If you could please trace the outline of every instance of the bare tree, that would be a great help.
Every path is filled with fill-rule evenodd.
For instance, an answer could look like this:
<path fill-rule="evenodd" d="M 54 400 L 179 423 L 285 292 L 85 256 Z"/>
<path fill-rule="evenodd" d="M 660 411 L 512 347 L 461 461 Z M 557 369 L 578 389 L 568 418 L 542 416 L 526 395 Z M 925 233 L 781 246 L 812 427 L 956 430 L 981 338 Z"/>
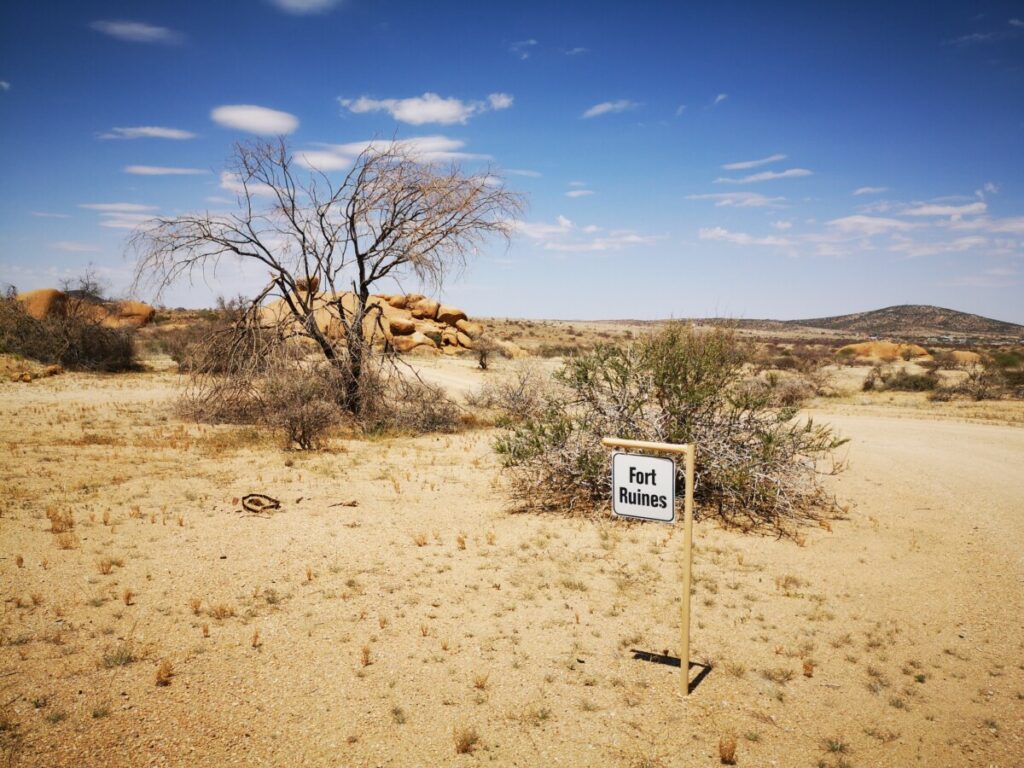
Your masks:
<path fill-rule="evenodd" d="M 380 307 L 368 301 L 373 287 L 384 279 L 411 278 L 438 290 L 448 274 L 463 267 L 493 233 L 507 237 L 522 202 L 491 170 L 470 175 L 457 166 L 424 161 L 407 142 L 369 142 L 340 182 L 295 160 L 284 139 L 237 145 L 228 180 L 237 187 L 238 211 L 230 214 L 202 213 L 155 219 L 132 235 L 137 254 L 136 287 L 149 283 L 159 293 L 179 279 L 217 268 L 226 256 L 268 269 L 269 281 L 252 300 L 253 313 L 270 298 L 283 300 L 291 333 L 311 340 L 333 366 L 347 366 L 345 406 L 351 413 L 360 413 L 362 373 L 377 330 L 381 328 Z M 339 350 L 324 324 L 324 312 L 345 337 Z"/>

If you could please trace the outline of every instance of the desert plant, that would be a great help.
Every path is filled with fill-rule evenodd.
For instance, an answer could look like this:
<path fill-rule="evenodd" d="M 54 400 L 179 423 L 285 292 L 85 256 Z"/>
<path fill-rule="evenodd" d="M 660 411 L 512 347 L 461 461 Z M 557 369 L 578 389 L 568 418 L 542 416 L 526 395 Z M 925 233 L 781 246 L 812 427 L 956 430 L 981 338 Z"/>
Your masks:
<path fill-rule="evenodd" d="M 478 733 L 475 728 L 469 727 L 456 727 L 453 732 L 453 737 L 455 744 L 455 750 L 457 754 L 469 754 L 474 750 L 478 743 L 480 738 Z"/>
<path fill-rule="evenodd" d="M 837 509 L 820 482 L 819 462 L 843 443 L 827 427 L 796 419 L 796 409 L 773 407 L 765 396 L 741 389 L 748 352 L 729 328 L 701 331 L 676 322 L 624 348 L 603 347 L 569 360 L 555 376 L 560 388 L 547 394 L 541 413 L 512 426 L 495 441 L 514 492 L 527 508 L 590 512 L 607 503 L 611 492 L 607 453 L 600 443 L 603 436 L 697 445 L 698 459 L 695 499 L 701 512 L 745 528 L 769 526 L 778 531 L 787 530 L 796 522 L 816 519 Z"/>
<path fill-rule="evenodd" d="M 487 382 L 478 390 L 467 397 L 467 402 L 473 406 L 496 410 L 499 414 L 498 425 L 507 425 L 537 416 L 543 408 L 545 396 L 550 388 L 546 377 L 540 367 L 530 362 L 525 362 L 516 366 L 510 376 L 496 382 Z"/>
<path fill-rule="evenodd" d="M 0 299 L 0 353 L 12 353 L 46 363 L 59 364 L 69 369 L 105 371 L 111 372 L 131 370 L 137 367 L 134 344 L 134 332 L 129 329 L 113 328 L 103 324 L 104 312 L 95 311 L 94 304 L 103 305 L 100 300 L 93 300 L 92 294 L 73 291 L 68 294 L 61 311 L 41 319 L 30 316 L 16 296 L 16 290 L 11 286 Z"/>

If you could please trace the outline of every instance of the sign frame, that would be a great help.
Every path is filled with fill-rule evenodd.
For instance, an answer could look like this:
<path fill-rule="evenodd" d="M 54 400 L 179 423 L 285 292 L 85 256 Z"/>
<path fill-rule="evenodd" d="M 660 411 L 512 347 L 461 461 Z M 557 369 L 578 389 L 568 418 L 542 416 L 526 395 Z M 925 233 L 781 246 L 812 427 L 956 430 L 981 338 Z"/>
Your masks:
<path fill-rule="evenodd" d="M 680 675 L 679 684 L 681 696 L 689 696 L 690 611 L 691 603 L 692 563 L 693 495 L 695 476 L 696 444 L 677 444 L 643 441 L 606 437 L 601 442 L 604 447 L 629 451 L 635 451 L 684 455 L 685 459 L 684 470 L 685 483 L 684 494 L 684 533 L 681 557 L 682 563 L 680 647 Z"/>

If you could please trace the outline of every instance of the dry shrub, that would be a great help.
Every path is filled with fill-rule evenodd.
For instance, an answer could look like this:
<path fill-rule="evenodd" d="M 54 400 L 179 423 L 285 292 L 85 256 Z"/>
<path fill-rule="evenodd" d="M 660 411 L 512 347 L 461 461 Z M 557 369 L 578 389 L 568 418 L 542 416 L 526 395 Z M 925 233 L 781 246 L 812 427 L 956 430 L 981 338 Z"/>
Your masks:
<path fill-rule="evenodd" d="M 498 411 L 500 415 L 498 421 L 501 426 L 535 417 L 541 412 L 549 388 L 547 378 L 542 369 L 533 362 L 525 361 L 515 367 L 511 376 L 496 382 L 487 382 L 476 391 L 467 396 L 467 403 L 472 406 Z"/>
<path fill-rule="evenodd" d="M 961 399 L 977 401 L 1001 399 L 1024 399 L 1024 371 L 1015 368 L 1002 366 L 996 362 L 968 367 L 966 376 L 956 384 L 936 388 L 928 398 L 934 401 L 946 401 Z"/>
<path fill-rule="evenodd" d="M 289 338 L 287 328 L 262 324 L 258 311 L 250 309 L 229 326 L 218 329 L 194 347 L 189 365 L 190 381 L 181 405 L 184 415 L 197 420 L 218 423 L 252 423 L 280 431 L 289 445 L 304 449 L 317 448 L 335 427 L 348 422 L 372 432 L 410 432 L 414 433 L 454 431 L 459 423 L 459 409 L 442 391 L 419 380 L 412 372 L 399 371 L 397 358 L 368 346 L 363 355 L 357 381 L 348 363 L 348 353 L 342 344 L 332 351 L 336 359 L 326 362 L 321 355 L 312 354 L 308 346 Z M 358 401 L 357 411 L 352 413 L 352 401 Z"/>
<path fill-rule="evenodd" d="M 514 491 L 526 508 L 586 512 L 606 511 L 611 492 L 608 453 L 599 442 L 606 436 L 698 446 L 695 496 L 699 512 L 746 529 L 767 527 L 779 532 L 791 532 L 795 523 L 814 520 L 836 511 L 835 499 L 826 493 L 820 481 L 820 462 L 845 441 L 838 440 L 828 427 L 797 419 L 795 407 L 776 407 L 764 393 L 751 392 L 741 387 L 748 352 L 729 328 L 703 332 L 678 322 L 625 348 L 601 347 L 570 360 L 554 375 L 559 387 L 546 395 L 542 412 L 510 427 L 495 443 Z M 681 463 L 676 487 L 684 488 Z"/>
<path fill-rule="evenodd" d="M 51 532 L 57 534 L 72 530 L 74 527 L 74 519 L 71 510 L 59 510 L 53 507 L 47 508 L 47 518 L 49 519 L 51 527 Z"/>
<path fill-rule="evenodd" d="M 727 765 L 735 765 L 737 761 L 736 757 L 737 743 L 734 736 L 729 735 L 720 737 L 718 748 L 720 763 Z"/>
<path fill-rule="evenodd" d="M 16 290 L 11 286 L 0 299 L 0 353 L 14 354 L 51 364 L 59 364 L 69 369 L 114 372 L 137 369 L 133 329 L 108 328 L 102 324 L 99 314 L 90 310 L 91 300 L 69 295 L 64 313 L 38 320 L 27 313 L 16 297 Z"/>
<path fill-rule="evenodd" d="M 935 390 L 938 384 L 937 376 L 932 370 L 921 374 L 912 373 L 902 368 L 896 369 L 888 368 L 877 365 L 871 369 L 862 386 L 864 391 L 905 391 L 914 392 Z"/>
<path fill-rule="evenodd" d="M 156 670 L 155 677 L 155 682 L 157 686 L 169 686 L 174 673 L 173 664 L 167 659 L 162 659 Z"/>
<path fill-rule="evenodd" d="M 458 754 L 468 754 L 473 752 L 479 742 L 480 737 L 475 728 L 469 727 L 456 727 L 453 732 L 453 737 L 455 745 L 455 752 Z"/>

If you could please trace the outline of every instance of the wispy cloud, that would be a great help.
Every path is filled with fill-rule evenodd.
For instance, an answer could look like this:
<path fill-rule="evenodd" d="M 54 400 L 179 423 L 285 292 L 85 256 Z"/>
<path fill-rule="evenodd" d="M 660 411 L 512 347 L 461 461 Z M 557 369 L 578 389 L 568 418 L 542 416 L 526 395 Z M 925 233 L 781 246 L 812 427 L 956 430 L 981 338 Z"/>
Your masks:
<path fill-rule="evenodd" d="M 489 159 L 488 155 L 464 152 L 465 142 L 440 135 L 434 135 L 397 140 L 393 142 L 384 140 L 370 140 L 337 145 L 327 144 L 314 145 L 318 148 L 296 152 L 296 160 L 305 167 L 326 172 L 347 169 L 361 153 L 367 150 L 376 151 L 383 151 L 393 146 L 400 150 L 408 153 L 421 162 L 447 162 L 452 161 Z"/>
<path fill-rule="evenodd" d="M 592 225 L 580 227 L 564 216 L 559 215 L 554 224 L 519 221 L 512 222 L 512 226 L 515 231 L 538 243 L 544 250 L 563 253 L 596 253 L 619 250 L 632 246 L 643 246 L 655 244 L 663 238 L 656 236 L 640 234 L 631 230 L 622 229 L 604 232 L 599 227 Z"/>
<path fill-rule="evenodd" d="M 759 193 L 749 192 L 736 192 L 734 193 L 721 193 L 691 194 L 686 197 L 690 200 L 710 200 L 715 202 L 716 207 L 783 207 L 785 197 L 769 197 Z"/>
<path fill-rule="evenodd" d="M 153 218 L 157 209 L 156 206 L 135 203 L 116 202 L 112 203 L 92 203 L 80 204 L 78 208 L 97 211 L 100 216 L 99 225 L 106 228 L 121 229 L 134 229 Z"/>
<path fill-rule="evenodd" d="M 100 250 L 97 246 L 76 241 L 70 241 L 62 240 L 52 242 L 48 244 L 51 249 L 68 252 L 95 252 Z"/>
<path fill-rule="evenodd" d="M 186 140 L 195 138 L 196 134 L 186 130 L 154 126 L 141 126 L 139 127 L 116 127 L 105 133 L 100 134 L 98 138 L 106 140 L 126 140 L 144 138 L 156 138 L 174 140 Z"/>
<path fill-rule="evenodd" d="M 728 94 L 724 93 L 717 94 L 712 103 L 712 106 L 716 106 L 728 99 Z"/>
<path fill-rule="evenodd" d="M 680 104 L 676 108 L 674 113 L 676 117 L 682 116 L 686 109 L 686 105 Z"/>
<path fill-rule="evenodd" d="M 322 13 L 330 10 L 340 4 L 341 0 L 268 0 L 272 5 L 285 12 L 296 15 L 306 15 Z"/>
<path fill-rule="evenodd" d="M 742 170 L 749 169 L 776 162 L 786 159 L 787 155 L 778 153 L 760 159 L 728 163 L 723 165 L 722 168 L 728 170 Z"/>
<path fill-rule="evenodd" d="M 219 125 L 259 135 L 286 135 L 295 131 L 299 125 L 299 120 L 293 115 L 289 113 L 255 105 L 223 105 L 211 110 L 211 119 Z"/>
<path fill-rule="evenodd" d="M 99 203 L 79 204 L 79 208 L 99 211 L 104 212 L 115 212 L 128 213 L 150 211 L 154 211 L 158 208 L 156 206 L 133 203 Z"/>
<path fill-rule="evenodd" d="M 636 108 L 640 105 L 632 100 L 624 99 L 602 102 L 591 107 L 582 114 L 582 118 L 592 118 L 603 115 L 608 114 L 618 113 Z"/>
<path fill-rule="evenodd" d="M 854 190 L 852 194 L 856 196 L 879 194 L 886 192 L 890 188 L 886 187 L 863 186 Z"/>
<path fill-rule="evenodd" d="M 747 233 L 735 232 L 716 226 L 717 227 L 699 229 L 698 235 L 701 240 L 721 241 L 744 246 L 748 245 L 786 247 L 792 244 L 789 239 L 771 235 L 758 237 Z"/>
<path fill-rule="evenodd" d="M 958 37 L 948 41 L 948 44 L 957 45 L 969 45 L 989 42 L 994 39 L 994 35 L 990 33 L 975 32 Z"/>
<path fill-rule="evenodd" d="M 525 60 L 529 58 L 533 49 L 538 45 L 538 40 L 530 38 L 511 43 L 509 47 L 510 52 L 518 56 L 521 60 Z"/>
<path fill-rule="evenodd" d="M 573 189 L 566 192 L 564 196 L 571 198 L 577 198 L 582 197 L 589 196 L 594 194 L 593 190 L 587 189 Z"/>
<path fill-rule="evenodd" d="M 749 175 L 739 178 L 734 178 L 722 177 L 715 179 L 715 183 L 742 184 L 758 183 L 768 181 L 780 179 L 804 177 L 814 175 L 812 171 L 801 168 L 795 168 L 782 171 L 767 171 Z"/>
<path fill-rule="evenodd" d="M 1020 28 L 1024 28 L 1024 20 L 1017 18 L 1011 18 L 1008 22 L 1010 26 Z"/>
<path fill-rule="evenodd" d="M 0 91 L 6 92 L 12 89 L 11 83 L 5 80 L 0 80 Z"/>
<path fill-rule="evenodd" d="M 132 175 L 155 176 L 183 176 L 204 175 L 209 173 L 209 170 L 195 168 L 155 166 L 141 165 L 129 165 L 124 168 L 124 172 Z"/>
<path fill-rule="evenodd" d="M 588 49 L 584 47 L 575 47 L 566 51 L 565 54 L 568 56 L 574 56 L 582 54 L 588 52 Z"/>
<path fill-rule="evenodd" d="M 542 176 L 541 172 L 525 169 L 506 169 L 505 174 L 533 178 L 538 178 Z"/>
<path fill-rule="evenodd" d="M 930 204 L 925 204 L 910 208 L 902 212 L 903 215 L 916 216 L 946 216 L 957 217 L 965 215 L 973 215 L 985 213 L 987 209 L 987 204 L 983 202 L 978 202 L 969 204 L 957 206 Z"/>
<path fill-rule="evenodd" d="M 486 112 L 506 109 L 512 107 L 514 99 L 511 95 L 503 93 L 491 93 L 485 100 L 473 101 L 464 101 L 454 97 L 444 98 L 435 93 L 427 92 L 420 96 L 398 99 L 373 99 L 365 96 L 357 99 L 347 99 L 339 98 L 339 103 L 351 112 L 357 114 L 382 111 L 388 112 L 395 120 L 413 125 L 420 125 L 429 123 L 446 124 L 466 124 L 471 117 Z"/>
<path fill-rule="evenodd" d="M 783 220 L 776 220 L 778 221 L 771 222 L 771 226 L 776 229 L 780 231 L 786 231 L 792 228 L 792 222 Z"/>
<path fill-rule="evenodd" d="M 46 212 L 36 211 L 32 211 L 31 214 L 32 216 L 42 218 L 69 218 L 69 214 Z"/>
<path fill-rule="evenodd" d="M 868 237 L 900 230 L 908 230 L 912 228 L 913 224 L 896 219 L 883 217 L 875 217 L 863 215 L 852 215 L 828 221 L 828 226 L 836 231 L 850 235 Z"/>
<path fill-rule="evenodd" d="M 174 44 L 181 42 L 183 38 L 181 34 L 168 28 L 151 25 L 143 22 L 123 20 L 98 20 L 91 23 L 90 27 L 94 30 L 123 41 L 143 43 Z"/>

